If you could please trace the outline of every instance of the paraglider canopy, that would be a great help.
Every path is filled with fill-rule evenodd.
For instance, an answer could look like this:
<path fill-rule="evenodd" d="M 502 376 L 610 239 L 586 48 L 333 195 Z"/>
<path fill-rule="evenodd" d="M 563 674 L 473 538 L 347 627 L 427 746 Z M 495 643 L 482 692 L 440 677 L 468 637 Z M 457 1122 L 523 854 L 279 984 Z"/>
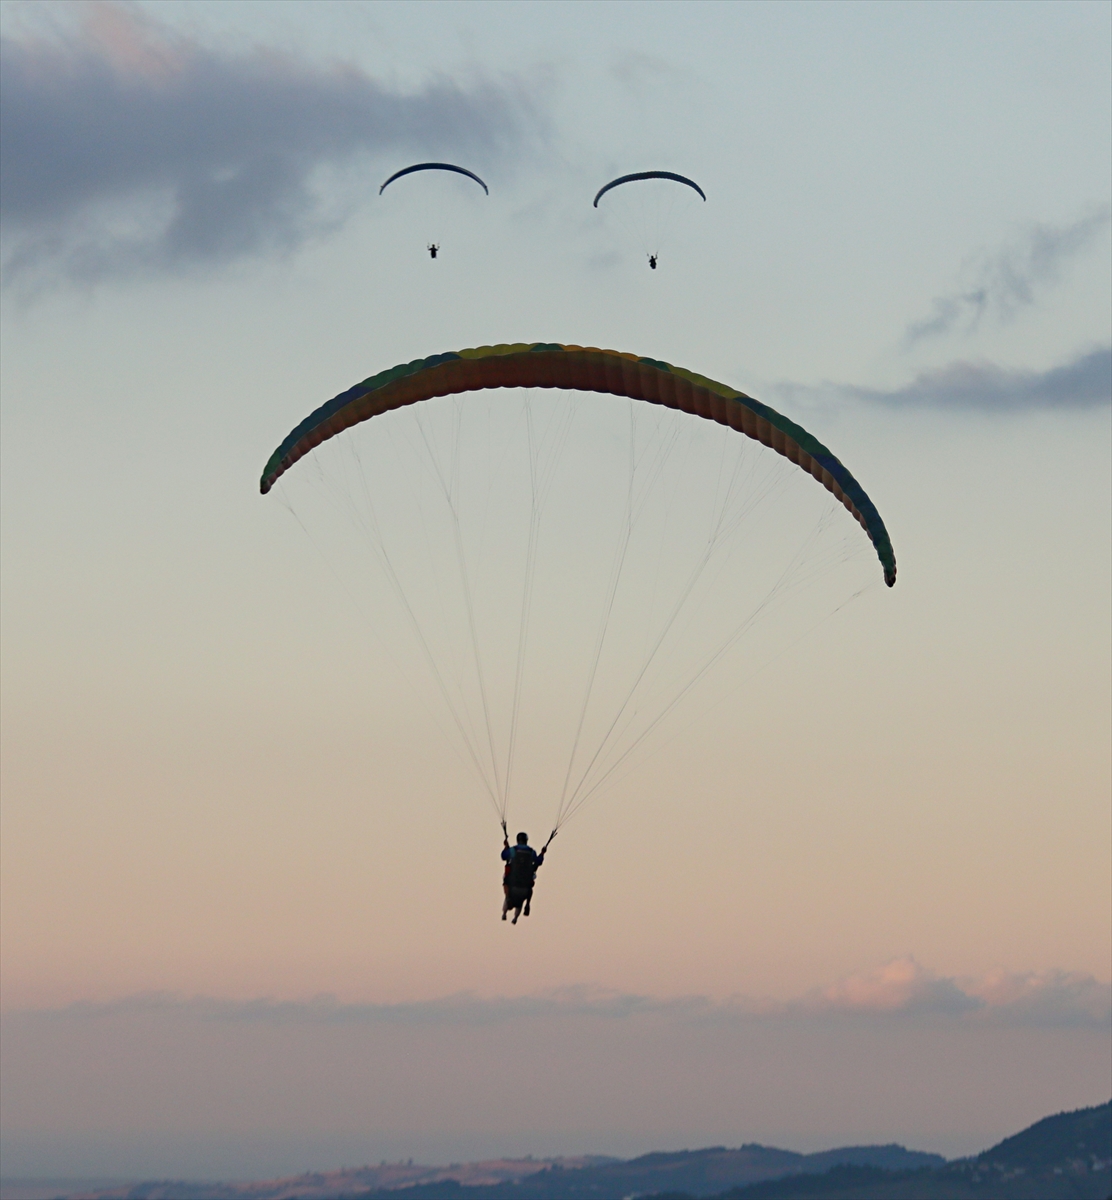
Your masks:
<path fill-rule="evenodd" d="M 562 388 L 623 396 L 683 411 L 727 426 L 767 446 L 816 478 L 853 516 L 867 533 L 880 561 L 888 587 L 895 583 L 896 565 L 891 541 L 879 512 L 860 484 L 832 452 L 802 427 L 766 405 L 733 388 L 659 360 L 611 350 L 550 343 L 493 345 L 445 353 L 405 363 L 370 377 L 323 405 L 296 426 L 272 454 L 259 483 L 264 495 L 289 468 L 318 445 L 357 424 L 392 410 L 432 398 L 492 388 Z"/>
<path fill-rule="evenodd" d="M 436 162 L 429 162 L 412 165 L 396 172 L 387 179 L 380 188 L 380 196 L 389 184 L 406 175 L 416 172 L 430 170 L 439 170 L 457 173 L 472 179 L 482 187 L 485 193 L 489 196 L 489 188 L 477 174 L 465 168 L 452 164 Z"/>
<path fill-rule="evenodd" d="M 706 196 L 701 187 L 691 179 L 676 173 L 665 171 L 648 171 L 626 174 L 611 181 L 602 187 L 596 195 L 592 206 L 597 207 L 600 199 L 604 194 L 620 185 L 635 181 L 657 179 L 670 180 L 690 187 L 706 202 Z"/>

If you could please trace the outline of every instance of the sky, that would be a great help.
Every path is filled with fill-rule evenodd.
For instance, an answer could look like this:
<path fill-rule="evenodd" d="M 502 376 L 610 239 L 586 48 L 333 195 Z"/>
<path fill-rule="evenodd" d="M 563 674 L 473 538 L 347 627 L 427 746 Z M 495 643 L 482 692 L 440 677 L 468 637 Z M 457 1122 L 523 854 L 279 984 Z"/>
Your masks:
<path fill-rule="evenodd" d="M 798 1149 L 887 1140 L 951 1155 L 975 1151 L 1050 1112 L 1105 1101 L 1112 1062 L 1112 835 L 1110 805 L 1112 7 L 1107 4 L 706 4 L 8 3 L 1 5 L 3 618 L 2 1088 L 6 1175 L 266 1175 L 404 1156 L 442 1162 L 499 1153 L 617 1153 L 754 1140 Z M 752 502 L 684 622 L 689 667 L 716 646 L 728 652 L 561 832 L 542 871 L 534 914 L 515 928 L 498 921 L 499 824 L 389 580 L 330 510 L 345 454 L 374 469 L 376 503 L 413 603 L 440 604 L 452 544 L 432 454 L 462 447 L 461 495 L 481 517 L 464 531 L 505 754 L 525 508 L 492 478 L 528 488 L 527 465 L 551 463 L 557 501 L 542 547 L 511 825 L 547 832 L 598 622 L 579 613 L 605 593 L 633 418 L 642 482 L 663 462 L 618 599 L 614 659 L 648 642 L 735 454 Z M 900 571 L 889 591 L 862 533 L 822 490 L 765 452 L 605 401 L 572 405 L 562 455 L 521 452 L 522 421 L 560 429 L 550 397 L 476 399 L 454 444 L 450 402 L 321 448 L 265 498 L 256 483 L 271 450 L 310 410 L 378 370 L 452 348 L 540 340 L 634 351 L 739 387 L 802 423 L 849 465 L 887 521 Z M 590 203 L 608 178 L 648 168 L 697 178 L 707 195 L 663 216 L 658 271 L 636 229 Z M 817 527 L 816 572 L 734 644 L 760 566 L 774 576 Z M 469 678 L 466 605 L 418 613 L 450 682 Z M 507 1115 L 504 1064 L 520 1051 L 538 1059 L 537 1094 Z M 468 164 L 491 188 L 425 174 L 377 189 L 400 165 L 442 159 Z"/>

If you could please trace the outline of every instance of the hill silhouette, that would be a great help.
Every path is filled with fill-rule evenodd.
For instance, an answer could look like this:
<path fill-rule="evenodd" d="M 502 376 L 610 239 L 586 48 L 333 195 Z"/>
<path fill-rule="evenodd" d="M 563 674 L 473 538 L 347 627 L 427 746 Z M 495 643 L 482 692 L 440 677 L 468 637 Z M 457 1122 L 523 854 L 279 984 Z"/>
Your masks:
<path fill-rule="evenodd" d="M 1044 1119 L 974 1157 L 948 1163 L 941 1167 L 896 1171 L 869 1164 L 837 1164 L 824 1173 L 771 1180 L 727 1190 L 713 1200 L 1069 1200 L 1106 1200 L 1112 1196 L 1112 1101 L 1103 1105 L 1062 1113 Z M 653 1200 L 693 1200 L 693 1193 L 673 1192 L 659 1193 Z"/>
<path fill-rule="evenodd" d="M 468 1187 L 447 1181 L 405 1188 L 405 1200 L 611 1200 L 623 1200 L 631 1195 L 645 1197 L 666 1191 L 690 1197 L 719 1195 L 738 1184 L 802 1174 L 817 1174 L 839 1164 L 887 1167 L 893 1170 L 921 1169 L 946 1163 L 942 1156 L 909 1150 L 897 1145 L 846 1147 L 807 1155 L 750 1143 L 736 1149 L 714 1147 L 693 1151 L 655 1152 L 630 1160 L 611 1162 L 575 1170 L 553 1165 L 515 1182 L 483 1187 Z M 358 1192 L 358 1200 L 400 1200 L 397 1191 Z"/>
<path fill-rule="evenodd" d="M 635 1195 L 640 1200 L 1112 1200 L 1112 1107 L 1110 1103 L 1047 1117 L 976 1156 L 948 1162 L 939 1155 L 908 1150 L 900 1145 L 856 1146 L 805 1154 L 755 1144 L 647 1154 L 631 1160 L 592 1158 L 552 1160 L 508 1159 L 440 1167 L 393 1164 L 249 1183 L 199 1184 L 187 1181 L 154 1181 L 82 1194 L 92 1200 L 314 1200 L 624 1200 Z"/>
<path fill-rule="evenodd" d="M 1002 1141 L 977 1157 L 977 1163 L 997 1164 L 1009 1170 L 1025 1169 L 1034 1170 L 1074 1163 L 1112 1160 L 1112 1102 L 1106 1104 L 1059 1114 L 1045 1118 L 1019 1133 Z"/>

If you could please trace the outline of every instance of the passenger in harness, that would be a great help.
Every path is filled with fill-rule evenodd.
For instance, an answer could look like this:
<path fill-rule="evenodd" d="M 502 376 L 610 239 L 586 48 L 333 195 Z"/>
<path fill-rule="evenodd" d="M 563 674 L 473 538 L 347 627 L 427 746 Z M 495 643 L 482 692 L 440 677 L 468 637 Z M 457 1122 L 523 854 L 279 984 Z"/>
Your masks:
<path fill-rule="evenodd" d="M 500 857 L 506 862 L 503 879 L 504 901 L 501 920 L 506 920 L 508 912 L 512 907 L 515 913 L 512 923 L 516 924 L 523 912 L 525 916 L 530 915 L 530 906 L 535 880 L 536 871 L 544 862 L 546 846 L 539 855 L 528 845 L 528 834 L 523 832 L 517 834 L 516 845 L 511 848 L 504 826 L 504 847 Z"/>

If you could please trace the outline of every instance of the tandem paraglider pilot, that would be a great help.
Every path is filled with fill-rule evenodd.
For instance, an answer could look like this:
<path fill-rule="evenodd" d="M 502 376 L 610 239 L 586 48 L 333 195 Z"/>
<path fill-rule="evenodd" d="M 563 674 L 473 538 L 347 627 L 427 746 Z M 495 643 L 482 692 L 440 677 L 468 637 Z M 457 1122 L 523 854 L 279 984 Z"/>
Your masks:
<path fill-rule="evenodd" d="M 543 864 L 547 845 L 539 854 L 529 846 L 527 833 L 519 832 L 516 839 L 516 845 L 510 846 L 507 833 L 504 837 L 504 847 L 500 856 L 506 863 L 503 879 L 504 901 L 501 920 L 506 920 L 510 909 L 515 910 L 512 923 L 516 924 L 523 912 L 525 916 L 530 915 L 530 906 L 537 869 Z"/>

